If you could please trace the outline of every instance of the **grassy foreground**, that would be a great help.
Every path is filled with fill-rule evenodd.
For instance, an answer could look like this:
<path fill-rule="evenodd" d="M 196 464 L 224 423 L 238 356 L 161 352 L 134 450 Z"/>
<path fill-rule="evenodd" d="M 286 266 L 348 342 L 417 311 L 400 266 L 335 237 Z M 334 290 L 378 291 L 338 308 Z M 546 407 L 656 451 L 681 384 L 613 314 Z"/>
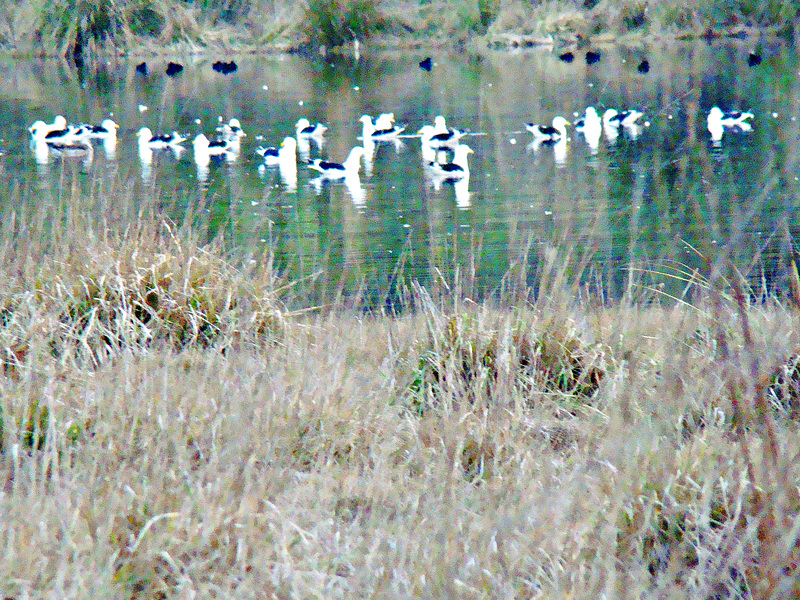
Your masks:
<path fill-rule="evenodd" d="M 797 597 L 800 593 L 798 375 L 791 360 L 800 345 L 796 310 L 775 302 L 750 305 L 736 283 L 699 284 L 694 304 L 625 301 L 605 306 L 578 294 L 555 252 L 545 263 L 535 297 L 524 292 L 496 303 L 476 304 L 454 287 L 438 296 L 411 284 L 408 310 L 400 316 L 369 314 L 337 305 L 292 313 L 281 304 L 288 288 L 265 257 L 232 257 L 222 242 L 201 245 L 190 214 L 182 225 L 119 202 L 98 208 L 72 197 L 69 211 L 5 208 L 0 221 L 0 340 L 4 357 L 0 384 L 0 590 L 10 598 L 729 598 Z"/>

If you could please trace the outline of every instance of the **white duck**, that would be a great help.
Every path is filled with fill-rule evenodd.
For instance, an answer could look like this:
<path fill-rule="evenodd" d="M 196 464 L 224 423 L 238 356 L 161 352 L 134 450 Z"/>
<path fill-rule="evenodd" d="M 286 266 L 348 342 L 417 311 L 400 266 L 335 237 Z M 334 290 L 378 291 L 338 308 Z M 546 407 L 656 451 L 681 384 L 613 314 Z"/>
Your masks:
<path fill-rule="evenodd" d="M 142 127 L 137 133 L 138 142 L 140 146 L 146 146 L 153 150 L 162 149 L 179 145 L 187 139 L 176 132 L 169 134 L 155 134 L 147 127 Z"/>
<path fill-rule="evenodd" d="M 353 147 L 344 163 L 338 163 L 319 159 L 315 159 L 313 163 L 308 167 L 321 173 L 322 177 L 329 179 L 341 179 L 353 174 L 357 174 L 360 168 L 361 160 L 364 155 L 364 149 L 361 145 Z"/>
<path fill-rule="evenodd" d="M 554 141 L 567 138 L 566 126 L 571 124 L 564 118 L 560 116 L 556 116 L 552 122 L 552 126 L 544 125 L 540 125 L 532 123 L 526 123 L 525 128 L 534 135 L 534 137 L 542 141 Z"/>
<path fill-rule="evenodd" d="M 428 125 L 424 125 L 418 132 L 421 136 L 421 143 L 435 149 L 448 148 L 455 148 L 460 142 L 461 138 L 465 136 L 467 132 L 463 132 L 453 129 L 451 129 L 443 133 L 436 133 L 434 126 Z"/>
<path fill-rule="evenodd" d="M 406 127 L 405 126 L 401 127 L 392 126 L 385 129 L 378 129 L 369 115 L 362 115 L 359 120 L 363 124 L 362 135 L 364 140 L 370 139 L 374 141 L 382 141 L 396 139 L 398 135 L 404 131 Z"/>
<path fill-rule="evenodd" d="M 320 123 L 312 125 L 307 118 L 300 118 L 297 122 L 295 126 L 297 137 L 313 138 L 320 137 L 327 131 L 328 127 Z"/>

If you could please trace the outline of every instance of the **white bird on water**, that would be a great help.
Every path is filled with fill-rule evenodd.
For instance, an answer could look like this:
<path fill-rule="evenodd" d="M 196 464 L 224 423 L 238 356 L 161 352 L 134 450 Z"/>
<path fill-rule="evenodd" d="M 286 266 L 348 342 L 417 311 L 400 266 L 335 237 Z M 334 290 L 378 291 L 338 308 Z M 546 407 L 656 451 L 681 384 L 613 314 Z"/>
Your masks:
<path fill-rule="evenodd" d="M 710 111 L 707 118 L 707 128 L 711 136 L 711 141 L 715 146 L 719 146 L 726 129 L 734 131 L 745 132 L 752 130 L 752 126 L 747 120 L 754 117 L 753 113 L 747 112 L 735 111 L 723 112 L 719 107 L 715 106 Z"/>
<path fill-rule="evenodd" d="M 240 121 L 236 118 L 231 118 L 227 124 L 223 124 L 219 127 L 217 127 L 217 131 L 220 131 L 222 139 L 230 143 L 230 145 L 238 149 L 242 138 L 246 137 L 246 133 L 242 129 Z"/>
<path fill-rule="evenodd" d="M 375 125 L 376 129 L 391 129 L 394 125 L 395 121 L 395 117 L 394 113 L 382 113 L 377 117 L 375 121 Z"/>
<path fill-rule="evenodd" d="M 203 132 L 196 137 L 192 143 L 195 154 L 204 154 L 208 156 L 223 156 L 227 157 L 229 154 L 233 154 L 233 146 L 231 142 L 226 140 L 209 140 Z"/>
<path fill-rule="evenodd" d="M 106 140 L 112 138 L 116 139 L 119 126 L 113 119 L 105 118 L 100 125 L 83 125 L 82 127 L 86 129 L 89 138 L 94 139 Z"/>
<path fill-rule="evenodd" d="M 327 131 L 328 127 L 320 123 L 312 125 L 307 118 L 302 118 L 297 121 L 295 128 L 297 137 L 314 138 L 320 137 Z"/>
<path fill-rule="evenodd" d="M 571 125 L 564 117 L 556 116 L 552 122 L 552 126 L 544 125 L 540 125 L 532 123 L 526 123 L 525 128 L 534 135 L 535 138 L 544 141 L 550 140 L 554 141 L 567 138 L 566 126 Z"/>
<path fill-rule="evenodd" d="M 753 128 L 747 120 L 754 117 L 753 113 L 749 112 L 734 111 L 724 112 L 718 107 L 714 106 L 710 111 L 706 121 L 711 126 L 712 124 L 730 128 L 736 128 L 746 132 Z"/>
<path fill-rule="evenodd" d="M 461 138 L 465 136 L 467 132 L 463 132 L 453 129 L 451 129 L 443 133 L 435 133 L 435 128 L 431 125 L 424 125 L 418 132 L 421 136 L 421 143 L 434 149 L 449 148 L 455 148 L 460 142 Z"/>
<path fill-rule="evenodd" d="M 274 166 L 278 167 L 281 179 L 288 191 L 292 192 L 296 191 L 297 185 L 297 143 L 294 137 L 286 136 L 282 142 L 279 148 L 267 148 L 259 147 L 256 152 L 263 157 L 264 162 L 259 168 L 260 172 L 268 167 Z"/>
<path fill-rule="evenodd" d="M 376 141 L 384 141 L 396 139 L 398 135 L 404 131 L 406 126 L 398 127 L 392 125 L 388 128 L 380 129 L 372 122 L 372 118 L 368 115 L 362 115 L 359 119 L 363 126 L 362 133 L 363 140 L 369 139 Z"/>
<path fill-rule="evenodd" d="M 55 131 L 66 130 L 68 126 L 66 118 L 61 115 L 57 115 L 54 119 L 54 122 L 49 124 L 41 120 L 35 121 L 28 129 L 29 132 L 34 140 L 43 140 L 48 133 Z"/>
<path fill-rule="evenodd" d="M 295 138 L 287 136 L 282 142 L 279 148 L 271 147 L 266 148 L 262 147 L 257 148 L 256 153 L 260 155 L 264 160 L 264 164 L 268 166 L 276 166 L 282 164 L 287 164 L 291 162 L 296 163 L 296 155 L 297 143 Z"/>
<path fill-rule="evenodd" d="M 644 113 L 634 109 L 619 111 L 610 107 L 604 112 L 603 119 L 603 123 L 612 126 L 619 127 L 620 125 L 626 128 L 633 127 Z"/>
<path fill-rule="evenodd" d="M 138 142 L 140 146 L 145 146 L 155 150 L 178 146 L 187 139 L 176 132 L 169 134 L 155 134 L 147 127 L 142 127 L 137 133 Z"/>
<path fill-rule="evenodd" d="M 36 142 L 42 141 L 48 144 L 61 146 L 80 145 L 89 138 L 88 130 L 83 126 L 78 126 L 67 124 L 66 120 L 63 116 L 57 115 L 52 124 L 47 124 L 40 120 L 33 123 L 28 129 L 32 136 L 32 139 Z"/>
<path fill-rule="evenodd" d="M 321 173 L 322 177 L 329 179 L 341 179 L 353 174 L 357 174 L 360 168 L 361 160 L 364 155 L 364 148 L 361 146 L 354 146 L 351 150 L 346 160 L 342 163 L 332 162 L 317 158 L 308 167 Z"/>

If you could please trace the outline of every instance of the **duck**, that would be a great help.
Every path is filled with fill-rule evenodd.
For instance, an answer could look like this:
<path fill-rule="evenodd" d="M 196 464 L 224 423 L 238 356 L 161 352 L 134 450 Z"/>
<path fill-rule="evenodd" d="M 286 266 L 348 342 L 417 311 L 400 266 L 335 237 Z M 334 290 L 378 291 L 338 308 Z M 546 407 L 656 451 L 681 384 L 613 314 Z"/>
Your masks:
<path fill-rule="evenodd" d="M 398 127 L 394 126 L 384 129 L 377 128 L 369 115 L 362 115 L 359 120 L 363 125 L 362 135 L 363 139 L 370 139 L 374 141 L 381 141 L 394 139 L 405 130 L 406 126 Z"/>
<path fill-rule="evenodd" d="M 99 139 L 104 140 L 113 138 L 116 139 L 117 133 L 119 126 L 113 119 L 108 118 L 103 120 L 100 125 L 92 125 L 90 124 L 81 126 L 86 129 L 89 138 L 94 139 Z"/>
<path fill-rule="evenodd" d="M 69 124 L 65 129 L 51 131 L 46 134 L 43 139 L 48 145 L 66 147 L 76 145 L 82 145 L 89 137 L 88 130 L 83 126 L 77 126 Z"/>
<path fill-rule="evenodd" d="M 455 148 L 460 142 L 461 138 L 465 136 L 467 132 L 462 132 L 455 129 L 451 129 L 443 133 L 435 133 L 435 128 L 431 125 L 424 125 L 418 132 L 421 137 L 421 143 L 435 149 L 448 148 Z"/>
<path fill-rule="evenodd" d="M 389 129 L 393 127 L 395 122 L 395 117 L 394 113 L 382 113 L 376 118 L 375 122 L 375 126 L 377 130 L 384 129 Z"/>
<path fill-rule="evenodd" d="M 88 138 L 88 132 L 84 126 L 77 126 L 68 124 L 65 118 L 61 115 L 57 115 L 51 125 L 39 120 L 33 123 L 29 128 L 33 141 L 42 141 L 52 145 L 56 145 L 67 146 L 81 142 Z"/>
<path fill-rule="evenodd" d="M 232 147 L 232 143 L 223 139 L 217 139 L 209 140 L 203 133 L 199 133 L 193 141 L 193 146 L 195 155 L 214 156 L 227 156 L 235 154 Z"/>
<path fill-rule="evenodd" d="M 217 128 L 221 133 L 223 139 L 236 143 L 241 141 L 241 138 L 246 137 L 246 133 L 242 129 L 240 121 L 236 118 L 231 118 L 227 124 L 224 124 Z"/>
<path fill-rule="evenodd" d="M 309 120 L 305 118 L 300 118 L 295 125 L 297 137 L 304 137 L 308 138 L 313 137 L 320 137 L 327 131 L 328 127 L 320 123 L 313 125 L 312 126 Z"/>
<path fill-rule="evenodd" d="M 148 127 L 142 127 L 137 133 L 138 142 L 140 146 L 145 146 L 151 149 L 161 149 L 178 146 L 187 139 L 175 131 L 170 134 L 159 134 L 155 135 Z"/>
<path fill-rule="evenodd" d="M 735 111 L 723 112 L 717 105 L 711 108 L 707 118 L 707 122 L 710 128 L 712 124 L 730 128 L 738 128 L 742 130 L 749 130 L 753 127 L 746 120 L 754 117 L 753 113 L 734 110 Z"/>
<path fill-rule="evenodd" d="M 170 61 L 168 64 L 165 72 L 167 76 L 172 77 L 178 74 L 184 70 L 184 65 Z"/>
<path fill-rule="evenodd" d="M 601 53 L 594 51 L 590 50 L 586 52 L 585 58 L 586 64 L 590 65 L 594 64 L 600 61 L 601 57 Z"/>
<path fill-rule="evenodd" d="M 443 164 L 435 161 L 429 164 L 432 173 L 440 178 L 448 180 L 454 180 L 463 178 L 469 176 L 469 170 L 467 156 L 474 152 L 470 147 L 465 144 L 459 144 L 454 150 L 454 157 L 452 162 Z"/>
<path fill-rule="evenodd" d="M 528 123 L 524 127 L 533 134 L 535 138 L 545 141 L 549 140 L 554 141 L 567 138 L 566 127 L 571 124 L 564 118 L 560 116 L 556 116 L 553 120 L 551 126 Z"/>
<path fill-rule="evenodd" d="M 596 110 L 593 106 L 590 106 L 585 109 L 585 114 L 574 122 L 576 131 L 584 131 L 587 127 L 591 129 L 602 126 L 602 120 Z"/>
<path fill-rule="evenodd" d="M 268 166 L 274 166 L 291 162 L 296 163 L 296 155 L 297 143 L 295 138 L 287 136 L 282 142 L 279 148 L 271 147 L 266 148 L 262 147 L 257 148 L 256 153 L 260 155 L 264 160 L 264 164 Z"/>
<path fill-rule="evenodd" d="M 434 133 L 437 134 L 443 133 L 447 133 L 449 130 L 447 126 L 445 117 L 441 115 L 437 115 L 434 120 Z"/>
<path fill-rule="evenodd" d="M 51 132 L 55 131 L 66 130 L 68 127 L 67 121 L 65 117 L 61 115 L 56 115 L 53 122 L 49 124 L 41 120 L 35 121 L 28 129 L 29 132 L 34 139 L 39 139 L 44 140 L 45 136 Z"/>
<path fill-rule="evenodd" d="M 308 167 L 321 173 L 322 176 L 327 179 L 340 179 L 357 174 L 360 168 L 361 160 L 364 155 L 364 148 L 361 146 L 354 146 L 351 150 L 346 160 L 342 163 L 338 163 L 320 159 L 316 159 Z"/>
<path fill-rule="evenodd" d="M 604 112 L 603 119 L 603 124 L 606 125 L 617 127 L 621 125 L 626 128 L 634 126 L 636 122 L 644 113 L 634 109 L 619 111 L 610 107 Z"/>

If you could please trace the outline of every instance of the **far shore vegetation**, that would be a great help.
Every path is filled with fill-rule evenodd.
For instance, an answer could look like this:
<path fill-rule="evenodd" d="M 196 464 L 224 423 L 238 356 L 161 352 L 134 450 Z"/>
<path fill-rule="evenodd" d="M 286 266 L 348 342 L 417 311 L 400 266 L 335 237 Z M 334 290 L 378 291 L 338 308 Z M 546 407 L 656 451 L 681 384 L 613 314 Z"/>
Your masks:
<path fill-rule="evenodd" d="M 308 0 L 297 2 L 274 0 L 7 0 L 0 5 L 0 50 L 23 55 L 60 55 L 78 59 L 111 54 L 194 53 L 198 52 L 313 51 L 347 48 L 356 40 L 382 46 L 417 47 L 474 44 L 500 48 L 541 44 L 578 45 L 626 39 L 744 37 L 766 33 L 793 37 L 800 4 L 797 0 L 708 0 L 572 0 L 533 1 L 517 0 Z"/>

